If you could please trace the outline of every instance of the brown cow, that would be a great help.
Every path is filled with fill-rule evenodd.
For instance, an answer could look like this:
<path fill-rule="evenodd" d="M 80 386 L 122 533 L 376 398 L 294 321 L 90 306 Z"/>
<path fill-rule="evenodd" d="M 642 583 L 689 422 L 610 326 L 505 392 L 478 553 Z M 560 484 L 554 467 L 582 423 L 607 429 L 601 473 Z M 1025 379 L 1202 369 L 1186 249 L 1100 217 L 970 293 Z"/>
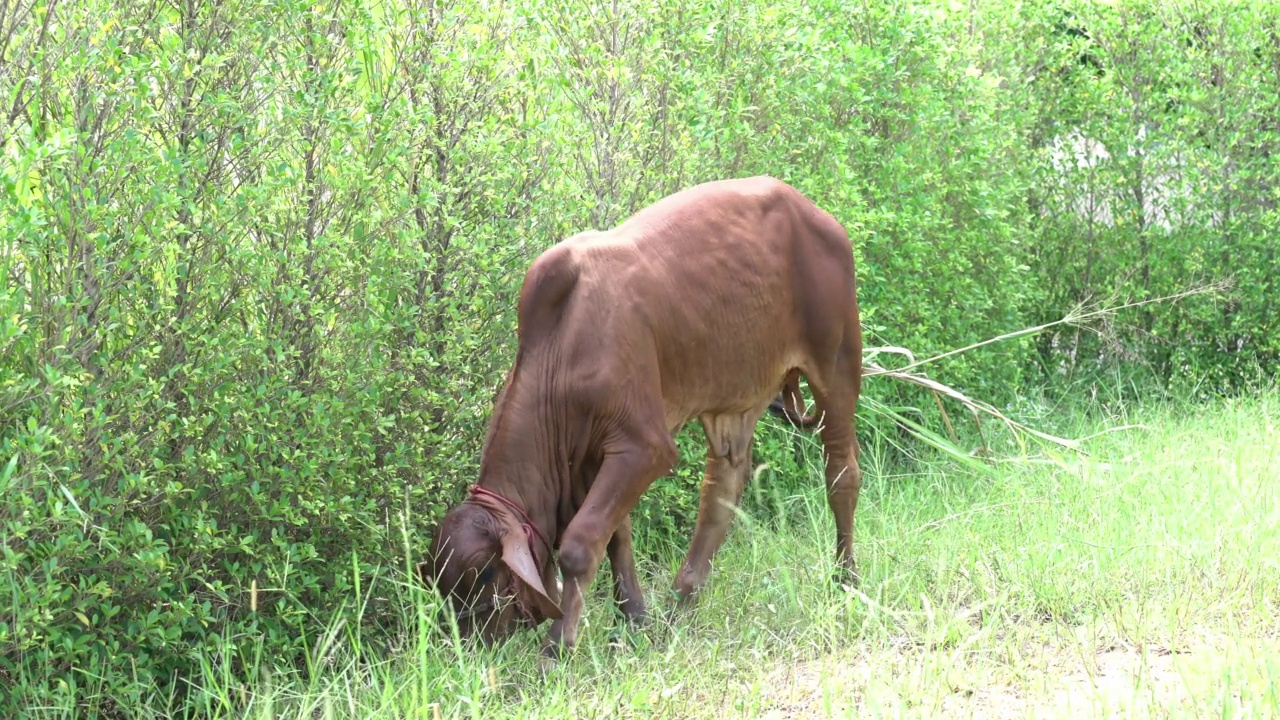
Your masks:
<path fill-rule="evenodd" d="M 699 418 L 709 443 L 696 530 L 673 587 L 682 601 L 690 600 L 704 583 L 750 474 L 751 442 L 756 422 L 782 388 L 798 419 L 798 375 L 807 377 L 822 421 L 828 500 L 835 519 L 837 563 L 845 578 L 857 580 L 852 545 L 854 516 L 861 482 L 853 417 L 860 390 L 862 344 L 851 246 L 844 227 L 793 188 L 775 179 L 759 177 L 706 183 L 664 198 L 608 232 L 583 232 L 552 247 L 533 263 L 523 282 L 518 308 L 518 351 L 490 423 L 477 481 L 468 498 L 446 514 L 420 572 L 452 601 L 464 636 L 478 631 L 487 642 L 505 636 L 518 621 L 554 620 L 542 655 L 551 659 L 575 644 L 585 588 L 591 584 L 606 551 L 613 571 L 615 597 L 628 621 L 643 622 L 646 610 L 634 563 L 629 513 L 650 483 L 670 470 L 677 457 L 672 435 L 692 418 Z M 553 546 L 558 546 L 564 598 L 557 588 Z"/>

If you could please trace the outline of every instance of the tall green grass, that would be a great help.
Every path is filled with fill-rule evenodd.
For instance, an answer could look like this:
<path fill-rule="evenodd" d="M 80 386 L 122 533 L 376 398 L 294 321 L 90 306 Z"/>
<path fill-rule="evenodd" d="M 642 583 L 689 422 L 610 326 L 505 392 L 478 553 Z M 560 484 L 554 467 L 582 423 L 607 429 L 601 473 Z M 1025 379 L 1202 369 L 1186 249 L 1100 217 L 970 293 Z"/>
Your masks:
<path fill-rule="evenodd" d="M 241 637 L 238 657 L 208 657 L 189 685 L 207 717 L 397 717 L 1083 717 L 1269 717 L 1280 711 L 1280 395 L 1259 398 L 1144 412 L 1110 421 L 1139 426 L 1087 440 L 1087 456 L 1046 456 L 1001 462 L 995 475 L 969 472 L 943 460 L 890 466 L 873 438 L 864 452 L 865 486 L 858 514 L 858 550 L 863 580 L 858 590 L 831 584 L 833 533 L 820 482 L 818 444 L 804 438 L 805 459 L 815 480 L 805 492 L 767 497 L 780 483 L 761 469 L 751 490 L 769 516 L 740 515 L 699 605 L 683 613 L 671 612 L 665 591 L 684 548 L 675 546 L 642 561 L 655 619 L 643 632 L 623 633 L 608 605 L 607 567 L 591 596 L 578 649 L 545 678 L 536 669 L 536 654 L 546 626 L 490 650 L 464 643 L 439 628 L 436 599 L 396 570 L 349 599 L 354 605 L 389 597 L 399 613 L 381 619 L 386 632 L 335 624 L 310 642 L 314 650 L 306 668 L 277 668 L 270 648 Z M 171 699 L 158 697 L 138 714 L 163 716 Z M 55 704 L 35 715 L 70 716 Z M 1080 420 L 1076 437 L 1101 429 Z"/>

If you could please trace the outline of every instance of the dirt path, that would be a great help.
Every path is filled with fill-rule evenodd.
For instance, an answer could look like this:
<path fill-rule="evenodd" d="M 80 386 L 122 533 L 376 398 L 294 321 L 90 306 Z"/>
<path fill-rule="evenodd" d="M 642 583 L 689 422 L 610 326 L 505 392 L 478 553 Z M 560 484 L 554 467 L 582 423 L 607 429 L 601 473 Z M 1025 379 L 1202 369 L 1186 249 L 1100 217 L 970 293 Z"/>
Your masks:
<path fill-rule="evenodd" d="M 905 646 L 852 657 L 829 657 L 776 669 L 767 675 L 764 712 L 753 716 L 775 720 L 787 718 L 854 717 L 989 718 L 999 720 L 1018 718 L 1151 717 L 1276 717 L 1280 704 L 1280 641 L 1202 637 L 1173 649 L 1154 645 L 1137 647 L 1076 641 L 1012 644 L 985 650 L 944 649 L 936 650 Z"/>

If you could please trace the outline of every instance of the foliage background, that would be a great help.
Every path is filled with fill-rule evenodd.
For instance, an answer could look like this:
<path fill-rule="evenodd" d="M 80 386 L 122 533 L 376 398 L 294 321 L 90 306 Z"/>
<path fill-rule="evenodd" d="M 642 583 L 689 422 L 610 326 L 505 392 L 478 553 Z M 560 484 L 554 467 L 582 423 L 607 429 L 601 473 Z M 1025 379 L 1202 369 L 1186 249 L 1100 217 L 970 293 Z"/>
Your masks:
<path fill-rule="evenodd" d="M 160 686 L 179 696 L 201 656 L 233 656 L 245 638 L 265 638 L 285 663 L 305 657 L 308 622 L 332 615 L 363 579 L 413 559 L 431 522 L 472 476 L 491 400 L 514 352 L 514 297 L 529 260 L 573 230 L 608 226 L 667 193 L 710 178 L 769 173 L 794 184 L 842 221 L 854 237 L 868 342 L 908 346 L 921 356 L 1059 317 L 1077 303 L 1154 298 L 1209 279 L 1231 281 L 1223 292 L 1125 315 L 1099 335 L 1070 329 L 961 356 L 930 372 L 963 391 L 1027 414 L 1039 399 L 1083 394 L 1101 373 L 1205 395 L 1243 390 L 1280 367 L 1276 298 L 1280 128 L 1280 9 L 1265 0 L 1186 2 L 792 2 L 391 0 L 21 1 L 0 4 L 0 594 L 0 715 L 60 693 L 97 712 L 123 712 Z M 679 440 L 686 461 L 636 509 L 643 545 L 682 543 L 696 507 L 701 438 L 687 430 Z M 774 424 L 760 432 L 757 457 L 775 467 L 772 482 L 803 476 L 786 433 Z M 919 400 L 908 391 L 869 382 L 867 393 L 902 406 Z"/>

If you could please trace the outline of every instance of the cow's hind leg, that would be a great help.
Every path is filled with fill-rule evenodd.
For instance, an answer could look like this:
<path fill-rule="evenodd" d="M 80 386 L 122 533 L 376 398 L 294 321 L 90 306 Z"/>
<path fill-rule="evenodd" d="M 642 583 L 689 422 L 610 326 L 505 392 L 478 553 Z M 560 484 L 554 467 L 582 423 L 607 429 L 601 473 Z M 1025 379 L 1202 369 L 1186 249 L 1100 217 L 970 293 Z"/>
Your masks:
<path fill-rule="evenodd" d="M 840 355 L 830 373 L 808 377 L 818 406 L 824 415 L 821 432 L 825 458 L 825 476 L 828 502 L 836 524 L 836 558 L 838 570 L 837 580 L 858 584 L 859 578 L 853 551 L 854 521 L 861 485 L 861 474 L 858 462 L 858 449 L 855 426 L 855 413 L 860 383 L 860 366 L 846 360 L 856 356 L 849 353 Z"/>
<path fill-rule="evenodd" d="M 699 513 L 693 537 L 684 562 L 674 581 L 674 589 L 682 605 L 691 602 L 704 583 L 710 571 L 712 559 L 725 538 L 750 474 L 751 440 L 759 412 L 743 415 L 705 416 L 701 418 L 708 443 L 706 467 L 701 493 Z"/>

